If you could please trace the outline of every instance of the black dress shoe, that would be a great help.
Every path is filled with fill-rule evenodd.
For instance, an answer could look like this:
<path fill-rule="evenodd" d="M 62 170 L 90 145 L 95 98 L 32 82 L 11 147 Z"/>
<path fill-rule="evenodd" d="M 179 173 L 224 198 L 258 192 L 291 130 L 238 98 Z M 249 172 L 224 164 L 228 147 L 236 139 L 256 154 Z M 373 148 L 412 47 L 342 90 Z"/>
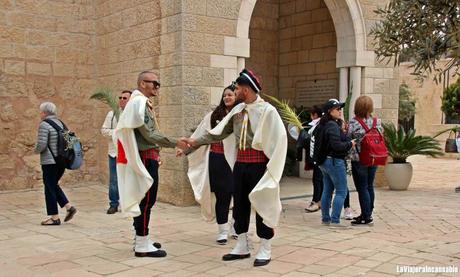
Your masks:
<path fill-rule="evenodd" d="M 255 267 L 260 266 L 264 266 L 268 264 L 271 260 L 272 259 L 255 259 L 254 264 Z"/>
<path fill-rule="evenodd" d="M 118 211 L 118 207 L 111 206 L 107 211 L 107 214 L 114 214 Z"/>
<path fill-rule="evenodd" d="M 67 210 L 67 212 L 66 216 L 64 220 L 64 222 L 67 222 L 71 220 L 75 214 L 76 214 L 77 210 L 75 207 L 71 206 L 71 208 Z"/>
<path fill-rule="evenodd" d="M 158 251 L 146 252 L 135 252 L 135 256 L 138 257 L 166 257 L 167 255 L 166 251 L 162 250 L 156 250 Z"/>
<path fill-rule="evenodd" d="M 227 243 L 227 239 L 223 239 L 215 241 L 220 245 L 225 245 Z"/>
<path fill-rule="evenodd" d="M 227 254 L 222 257 L 223 262 L 224 261 L 228 261 L 242 259 L 248 258 L 250 257 L 250 253 L 246 254 Z"/>

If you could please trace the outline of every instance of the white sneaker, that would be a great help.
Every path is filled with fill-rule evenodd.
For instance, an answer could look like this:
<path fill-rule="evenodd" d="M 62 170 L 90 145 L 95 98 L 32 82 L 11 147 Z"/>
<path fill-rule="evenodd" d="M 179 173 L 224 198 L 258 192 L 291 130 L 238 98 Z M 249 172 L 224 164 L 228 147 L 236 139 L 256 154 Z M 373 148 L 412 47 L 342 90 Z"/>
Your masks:
<path fill-rule="evenodd" d="M 319 210 L 320 210 L 320 206 L 319 203 L 315 202 L 312 201 L 306 209 L 305 207 L 305 212 L 310 213 L 315 212 Z"/>
<path fill-rule="evenodd" d="M 329 228 L 334 229 L 348 229 L 352 227 L 350 225 L 346 225 L 341 223 L 332 223 L 332 221 L 329 225 Z"/>
<path fill-rule="evenodd" d="M 347 207 L 349 208 L 345 208 L 344 213 L 344 218 L 347 220 L 352 220 L 354 216 L 353 213 L 353 209 L 352 211 L 351 207 Z"/>

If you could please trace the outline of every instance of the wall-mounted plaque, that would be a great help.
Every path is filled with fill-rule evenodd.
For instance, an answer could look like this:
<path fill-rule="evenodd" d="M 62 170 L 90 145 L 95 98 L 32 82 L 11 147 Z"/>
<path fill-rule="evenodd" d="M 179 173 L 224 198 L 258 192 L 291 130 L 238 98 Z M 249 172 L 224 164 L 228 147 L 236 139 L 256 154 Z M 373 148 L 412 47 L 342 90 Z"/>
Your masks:
<path fill-rule="evenodd" d="M 332 79 L 330 80 L 302 81 L 297 81 L 295 89 L 296 95 L 296 99 L 295 106 L 299 106 L 310 107 L 314 105 L 321 105 L 325 103 L 329 98 L 338 98 L 337 83 L 337 79 Z"/>

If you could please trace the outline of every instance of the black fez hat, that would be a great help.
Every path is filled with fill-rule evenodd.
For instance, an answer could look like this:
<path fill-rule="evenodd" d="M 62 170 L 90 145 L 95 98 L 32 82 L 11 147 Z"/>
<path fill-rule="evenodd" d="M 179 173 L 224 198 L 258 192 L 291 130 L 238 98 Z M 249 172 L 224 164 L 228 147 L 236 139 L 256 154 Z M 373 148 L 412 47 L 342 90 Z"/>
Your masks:
<path fill-rule="evenodd" d="M 259 78 L 251 71 L 247 69 L 243 69 L 240 73 L 238 78 L 237 78 L 235 82 L 238 84 L 251 86 L 250 87 L 257 93 L 259 93 L 261 90 L 262 89 L 260 83 Z"/>

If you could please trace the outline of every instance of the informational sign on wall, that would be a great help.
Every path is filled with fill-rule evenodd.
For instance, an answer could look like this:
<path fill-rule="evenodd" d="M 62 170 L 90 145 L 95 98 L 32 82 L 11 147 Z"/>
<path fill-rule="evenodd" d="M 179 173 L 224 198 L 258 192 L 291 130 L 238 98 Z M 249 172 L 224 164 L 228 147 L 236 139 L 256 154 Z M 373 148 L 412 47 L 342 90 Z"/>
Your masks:
<path fill-rule="evenodd" d="M 295 87 L 296 95 L 296 99 L 295 106 L 312 107 L 310 106 L 324 104 L 329 98 L 338 98 L 337 83 L 337 79 L 332 79 L 330 80 L 302 81 L 297 82 Z"/>

